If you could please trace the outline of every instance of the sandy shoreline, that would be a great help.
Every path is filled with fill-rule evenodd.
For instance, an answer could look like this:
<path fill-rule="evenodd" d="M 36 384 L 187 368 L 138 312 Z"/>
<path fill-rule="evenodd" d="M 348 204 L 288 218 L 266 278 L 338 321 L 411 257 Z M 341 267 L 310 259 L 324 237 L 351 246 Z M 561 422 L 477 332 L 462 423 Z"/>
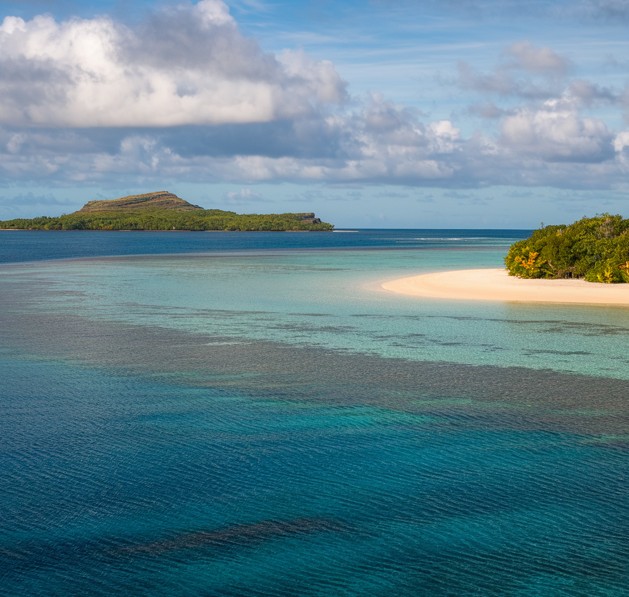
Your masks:
<path fill-rule="evenodd" d="M 603 284 L 591 283 L 580 280 L 526 280 L 509 276 L 505 269 L 474 269 L 431 273 L 384 282 L 381 286 L 386 290 L 401 294 L 418 297 L 466 300 L 523 302 L 532 303 L 570 303 L 577 304 L 629 306 L 629 284 Z"/>

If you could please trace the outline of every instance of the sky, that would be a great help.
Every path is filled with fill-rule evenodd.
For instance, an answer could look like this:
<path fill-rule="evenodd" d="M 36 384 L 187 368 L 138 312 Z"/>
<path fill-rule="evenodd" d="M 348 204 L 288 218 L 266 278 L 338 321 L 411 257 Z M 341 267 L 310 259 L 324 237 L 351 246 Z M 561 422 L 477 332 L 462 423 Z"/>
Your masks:
<path fill-rule="evenodd" d="M 250 213 L 310 211 L 341 228 L 534 228 L 609 212 L 629 217 L 629 0 L 204 0 L 195 1 L 158 0 L 0 0 L 0 219 L 70 213 L 92 199 L 111 199 L 130 194 L 166 190 L 203 207 Z"/>

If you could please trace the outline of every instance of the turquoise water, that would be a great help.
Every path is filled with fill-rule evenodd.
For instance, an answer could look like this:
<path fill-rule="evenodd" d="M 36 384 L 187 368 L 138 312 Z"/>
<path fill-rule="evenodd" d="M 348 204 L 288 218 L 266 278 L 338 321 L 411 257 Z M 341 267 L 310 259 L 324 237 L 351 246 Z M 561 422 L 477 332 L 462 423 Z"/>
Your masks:
<path fill-rule="evenodd" d="M 3 378 L 0 466 L 0 594 L 362 595 L 626 595 L 629 584 L 629 309 L 619 308 L 427 301 L 393 295 L 379 288 L 382 281 L 426 271 L 499 266 L 508 245 L 519 235 L 454 231 L 367 231 L 334 235 L 256 236 L 236 236 L 224 247 L 200 247 L 206 236 L 188 236 L 181 254 L 154 254 L 175 242 L 172 236 L 149 235 L 117 249 L 114 236 L 70 237 L 80 248 L 54 248 L 60 236 L 26 237 L 28 261 L 0 266 L 0 368 Z M 41 260 L 47 256 L 76 257 L 85 259 Z"/>

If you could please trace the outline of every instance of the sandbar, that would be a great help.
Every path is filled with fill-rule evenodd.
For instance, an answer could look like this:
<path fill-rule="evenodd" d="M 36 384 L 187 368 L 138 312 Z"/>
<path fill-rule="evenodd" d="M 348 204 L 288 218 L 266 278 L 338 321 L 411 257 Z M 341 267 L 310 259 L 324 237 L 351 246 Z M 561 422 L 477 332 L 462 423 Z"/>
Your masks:
<path fill-rule="evenodd" d="M 541 303 L 566 303 L 592 305 L 604 305 L 629 306 L 629 284 L 613 284 L 593 283 L 582 280 L 564 279 L 558 280 L 536 279 L 522 279 L 510 276 L 505 269 L 495 268 L 491 269 L 473 269 L 430 273 L 398 279 L 386 282 L 381 285 L 386 291 L 417 297 L 440 299 Z"/>

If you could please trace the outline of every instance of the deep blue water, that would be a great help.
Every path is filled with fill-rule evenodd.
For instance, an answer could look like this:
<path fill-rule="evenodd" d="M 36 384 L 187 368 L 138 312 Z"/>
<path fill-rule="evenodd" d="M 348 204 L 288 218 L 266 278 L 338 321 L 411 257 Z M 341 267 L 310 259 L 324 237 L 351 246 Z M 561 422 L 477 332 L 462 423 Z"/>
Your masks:
<path fill-rule="evenodd" d="M 628 595 L 629 577 L 629 309 L 427 301 L 397 297 L 378 290 L 377 281 L 417 271 L 499 265 L 510 242 L 526 235 L 521 231 L 376 231 L 321 234 L 0 232 L 0 338 L 0 595 Z"/>
<path fill-rule="evenodd" d="M 280 232 L 243 233 L 239 232 L 137 232 L 117 231 L 113 232 L 89 231 L 0 231 L 0 263 L 20 262 L 37 260 L 120 255 L 202 253 L 220 251 L 312 249 L 429 247 L 436 243 L 439 247 L 450 238 L 458 239 L 462 242 L 473 243 L 527 237 L 530 231 L 498 230 L 375 230 L 341 231 L 326 233 Z"/>

